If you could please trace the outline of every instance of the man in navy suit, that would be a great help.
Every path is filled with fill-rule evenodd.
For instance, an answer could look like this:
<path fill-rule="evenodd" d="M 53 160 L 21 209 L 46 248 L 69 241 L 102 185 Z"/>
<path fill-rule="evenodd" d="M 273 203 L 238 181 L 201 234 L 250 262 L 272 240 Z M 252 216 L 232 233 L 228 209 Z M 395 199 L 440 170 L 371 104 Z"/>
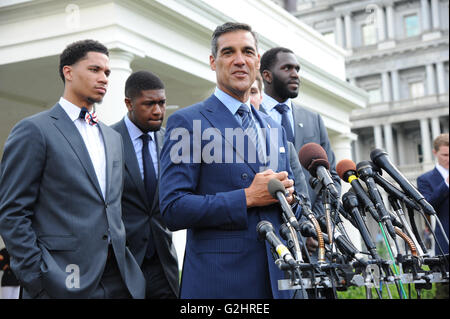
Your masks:
<path fill-rule="evenodd" d="M 177 255 L 172 240 L 172 234 L 167 228 L 160 214 L 158 191 L 159 156 L 163 143 L 165 129 L 161 126 L 164 118 L 166 102 L 165 86 L 159 77 L 151 72 L 145 71 L 139 71 L 130 75 L 125 84 L 125 102 L 128 112 L 122 120 L 111 126 L 122 135 L 125 154 L 125 171 L 124 189 L 122 198 L 123 218 L 130 250 L 141 268 L 146 279 L 146 299 L 170 299 L 177 298 L 179 287 L 179 276 Z M 144 146 L 144 138 L 148 140 Z"/>
<path fill-rule="evenodd" d="M 417 182 L 418 189 L 429 203 L 433 206 L 446 232 L 448 238 L 449 226 L 449 134 L 447 133 L 438 136 L 433 143 L 433 149 L 432 151 L 437 161 L 436 165 L 434 169 L 425 173 L 418 177 Z M 445 254 L 448 254 L 448 245 L 441 231 L 440 227 L 436 227 L 435 231 L 437 239 Z M 435 254 L 438 255 L 442 254 L 435 243 Z"/>
<path fill-rule="evenodd" d="M 161 211 L 170 230 L 187 229 L 187 238 L 181 285 L 181 298 L 289 298 L 293 295 L 291 290 L 278 290 L 278 279 L 284 279 L 284 275 L 275 264 L 268 244 L 258 240 L 256 226 L 261 219 L 271 222 L 276 232 L 282 222 L 279 204 L 268 192 L 268 181 L 273 178 L 280 180 L 289 192 L 287 200 L 292 203 L 293 182 L 287 154 L 286 137 L 282 128 L 252 107 L 249 101 L 250 88 L 255 79 L 259 66 L 256 36 L 248 25 L 237 23 L 227 23 L 217 27 L 213 34 L 210 61 L 211 69 L 216 72 L 217 87 L 214 93 L 206 100 L 175 112 L 167 121 L 165 140 L 161 155 L 160 200 Z M 246 127 L 250 128 L 243 140 L 240 134 Z"/>

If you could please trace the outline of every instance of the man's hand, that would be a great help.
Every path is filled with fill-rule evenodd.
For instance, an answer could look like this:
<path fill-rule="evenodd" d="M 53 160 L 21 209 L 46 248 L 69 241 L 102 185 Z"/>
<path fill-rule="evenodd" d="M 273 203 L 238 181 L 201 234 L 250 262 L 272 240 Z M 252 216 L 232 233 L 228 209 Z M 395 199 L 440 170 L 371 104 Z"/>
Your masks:
<path fill-rule="evenodd" d="M 289 203 L 292 203 L 293 199 L 292 195 L 294 190 L 293 186 L 294 184 L 293 180 L 288 179 L 288 173 L 284 171 L 277 173 L 275 173 L 270 169 L 263 172 L 256 174 L 251 184 L 245 191 L 247 202 L 247 207 L 267 206 L 275 203 L 279 201 L 272 197 L 268 191 L 268 182 L 273 178 L 280 180 L 286 189 L 289 193 L 289 196 L 286 198 Z"/>

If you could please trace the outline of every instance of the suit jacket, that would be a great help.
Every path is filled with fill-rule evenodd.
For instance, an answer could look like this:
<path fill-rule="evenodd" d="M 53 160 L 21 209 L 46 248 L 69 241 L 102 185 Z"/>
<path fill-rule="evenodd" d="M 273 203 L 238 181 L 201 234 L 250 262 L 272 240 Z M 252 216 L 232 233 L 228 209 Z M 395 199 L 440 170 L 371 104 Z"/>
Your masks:
<path fill-rule="evenodd" d="M 160 204 L 163 216 L 170 230 L 187 229 L 187 238 L 181 285 L 181 298 L 272 298 L 290 298 L 292 291 L 279 291 L 277 285 L 278 279 L 283 279 L 284 275 L 274 263 L 268 244 L 258 240 L 256 225 L 261 220 L 269 220 L 277 231 L 281 223 L 281 209 L 276 205 L 247 209 L 244 189 L 250 185 L 260 168 L 258 161 L 253 161 L 233 143 L 233 138 L 226 133 L 242 126 L 222 103 L 213 95 L 206 100 L 176 112 L 168 119 L 165 140 L 161 155 Z M 273 146 L 278 171 L 287 170 L 291 178 L 285 133 L 280 126 L 275 126 L 278 137 L 268 136 L 267 147 Z M 253 113 L 263 128 L 269 128 L 268 117 L 253 109 Z M 212 151 L 210 147 L 215 142 L 214 154 L 217 160 L 207 160 Z M 184 153 L 185 157 L 176 157 Z"/>
<path fill-rule="evenodd" d="M 135 150 L 124 120 L 122 120 L 111 127 L 121 134 L 124 143 L 125 159 L 125 173 L 124 188 L 122 198 L 123 219 L 125 226 L 128 244 L 131 251 L 139 265 L 142 265 L 148 245 L 154 245 L 163 269 L 165 275 L 175 295 L 178 295 L 179 287 L 179 276 L 178 263 L 176 251 L 172 241 L 172 234 L 167 228 L 160 213 L 159 204 L 159 192 L 157 187 L 154 200 L 149 202 L 140 172 Z M 155 132 L 158 156 L 160 154 L 163 143 L 165 129 L 161 128 L 162 130 Z M 148 239 L 153 238 L 152 242 Z"/>
<path fill-rule="evenodd" d="M 121 201 L 124 169 L 122 140 L 119 134 L 102 123 L 98 124 L 104 141 L 106 160 L 106 198 L 103 198 L 94 168 L 83 140 L 75 125 L 60 105 L 56 104 L 53 108 L 20 121 L 13 129 L 6 142 L 1 166 L 0 189 L 0 233 L 11 256 L 11 268 L 30 297 L 75 298 L 87 298 L 98 285 L 106 262 L 109 242 L 112 246 L 122 278 L 132 297 L 143 298 L 145 293 L 144 277 L 131 253 L 125 245 L 125 228 L 121 218 Z"/>
<path fill-rule="evenodd" d="M 292 108 L 294 124 L 294 144 L 297 154 L 303 145 L 312 142 L 321 145 L 327 153 L 328 161 L 330 165 L 330 173 L 334 181 L 334 183 L 339 193 L 341 190 L 340 178 L 336 170 L 336 159 L 333 151 L 332 151 L 327 131 L 320 114 L 311 111 L 292 102 Z M 322 214 L 324 210 L 321 199 L 310 186 L 309 181 L 311 175 L 304 167 L 303 169 L 305 178 L 308 189 L 309 196 L 313 210 Z M 262 106 L 261 111 L 265 111 L 264 106 Z"/>
<path fill-rule="evenodd" d="M 446 232 L 447 238 L 449 235 L 449 189 L 442 176 L 436 168 L 423 174 L 417 178 L 417 187 L 424 197 L 434 208 Z M 445 254 L 448 254 L 448 244 L 441 231 L 440 227 L 436 227 L 435 231 L 437 239 Z M 436 243 L 435 250 L 436 255 L 440 255 L 441 253 Z"/>

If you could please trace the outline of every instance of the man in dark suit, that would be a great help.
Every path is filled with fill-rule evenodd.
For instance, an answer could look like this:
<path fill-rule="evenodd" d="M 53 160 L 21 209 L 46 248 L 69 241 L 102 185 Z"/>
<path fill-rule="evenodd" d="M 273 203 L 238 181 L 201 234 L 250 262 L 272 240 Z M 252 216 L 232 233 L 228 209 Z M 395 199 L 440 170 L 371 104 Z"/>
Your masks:
<path fill-rule="evenodd" d="M 170 230 L 187 229 L 187 238 L 181 285 L 181 298 L 291 298 L 292 290 L 278 290 L 278 280 L 285 277 L 275 264 L 268 244 L 258 240 L 256 226 L 261 219 L 271 222 L 277 232 L 282 221 L 279 205 L 268 192 L 268 181 L 273 178 L 280 180 L 289 192 L 288 201 L 292 202 L 293 182 L 286 150 L 286 138 L 283 129 L 273 122 L 273 126 L 268 124 L 267 116 L 256 111 L 249 103 L 249 90 L 259 69 L 259 59 L 256 36 L 248 25 L 237 23 L 227 23 L 217 27 L 212 36 L 210 63 L 211 69 L 216 72 L 217 87 L 214 93 L 206 100 L 178 111 L 169 117 L 166 128 L 165 141 L 161 155 L 160 199 L 161 212 Z M 246 129 L 247 135 L 240 135 Z"/>
<path fill-rule="evenodd" d="M 179 287 L 179 276 L 177 256 L 172 240 L 172 234 L 167 228 L 160 214 L 158 192 L 159 169 L 160 165 L 159 156 L 162 147 L 165 129 L 161 127 L 165 113 L 166 99 L 164 84 L 155 74 L 145 71 L 139 71 L 130 75 L 125 84 L 125 102 L 128 112 L 122 120 L 111 127 L 122 135 L 125 153 L 125 166 L 126 170 L 122 200 L 123 218 L 130 250 L 135 257 L 143 272 L 146 279 L 146 299 L 177 299 Z"/>
<path fill-rule="evenodd" d="M 93 111 L 94 103 L 100 103 L 106 93 L 110 68 L 107 48 L 97 41 L 85 40 L 70 44 L 60 55 L 60 75 L 64 83 L 64 93 L 58 103 L 50 109 L 20 121 L 12 130 L 6 142 L 1 165 L 0 186 L 0 233 L 11 256 L 11 267 L 23 288 L 23 298 L 144 298 L 145 280 L 139 267 L 126 245 L 125 228 L 121 218 L 121 202 L 124 168 L 122 139 L 117 132 L 97 120 Z"/>
<path fill-rule="evenodd" d="M 446 236 L 448 237 L 449 231 L 449 133 L 438 135 L 433 143 L 433 149 L 432 151 L 437 161 L 436 165 L 434 169 L 423 174 L 417 178 L 417 184 L 418 190 L 422 193 L 424 197 L 434 208 L 446 232 Z M 445 239 L 441 231 L 440 227 L 436 227 L 435 231 L 437 239 L 445 254 L 448 254 L 448 243 Z M 442 254 L 436 242 L 435 247 L 435 254 L 440 255 Z"/>
<path fill-rule="evenodd" d="M 292 51 L 286 48 L 276 47 L 265 52 L 261 58 L 261 66 L 260 70 L 264 83 L 264 93 L 261 107 L 261 111 L 266 113 L 285 128 L 288 141 L 293 143 L 298 154 L 299 151 L 304 144 L 312 142 L 316 143 L 322 146 L 326 152 L 330 166 L 330 172 L 339 193 L 341 188 L 340 179 L 336 171 L 336 159 L 331 147 L 326 128 L 321 117 L 318 113 L 309 110 L 293 103 L 292 99 L 298 96 L 300 85 L 299 73 L 300 67 L 295 55 Z M 321 215 L 324 211 L 322 203 L 321 197 L 316 194 L 309 184 L 310 174 L 304 167 L 303 169 L 308 186 L 309 196 L 313 210 Z"/>

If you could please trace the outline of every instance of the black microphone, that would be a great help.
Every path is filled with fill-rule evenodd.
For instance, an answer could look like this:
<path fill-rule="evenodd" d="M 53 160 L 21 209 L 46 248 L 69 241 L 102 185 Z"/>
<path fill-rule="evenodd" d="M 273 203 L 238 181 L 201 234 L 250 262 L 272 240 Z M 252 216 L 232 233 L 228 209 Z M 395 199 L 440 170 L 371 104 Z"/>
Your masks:
<path fill-rule="evenodd" d="M 282 210 L 287 220 L 294 228 L 294 229 L 298 230 L 299 224 L 289 204 L 286 199 L 285 194 L 286 194 L 286 190 L 284 186 L 279 179 L 274 178 L 268 181 L 268 190 L 272 197 L 279 200 Z"/>
<path fill-rule="evenodd" d="M 284 245 L 274 232 L 273 226 L 270 222 L 263 220 L 258 223 L 256 227 L 257 232 L 260 240 L 267 240 L 267 241 L 275 251 L 279 257 L 292 267 L 297 267 L 298 265 L 286 246 Z"/>
<path fill-rule="evenodd" d="M 372 240 L 371 236 L 364 221 L 361 216 L 358 208 L 359 204 L 357 197 L 350 189 L 348 192 L 343 195 L 342 199 L 345 210 L 351 214 L 358 226 L 357 228 L 359 231 L 367 248 L 372 256 L 376 260 L 380 260 L 380 257 L 377 252 L 376 246 Z"/>
<path fill-rule="evenodd" d="M 358 178 L 356 175 L 356 164 L 352 160 L 348 159 L 343 159 L 336 165 L 336 169 L 341 179 L 346 182 L 350 183 L 354 192 L 357 196 L 364 210 L 368 210 L 376 222 L 380 222 L 381 219 L 373 203 L 366 193 L 364 189 L 360 183 Z"/>
<path fill-rule="evenodd" d="M 413 209 L 419 210 L 420 208 L 415 202 L 408 197 L 405 193 L 400 190 L 390 182 L 384 178 L 382 176 L 382 172 L 373 162 L 369 161 L 368 161 L 372 166 L 373 170 L 374 168 L 374 173 L 373 177 L 376 183 L 379 185 L 390 195 L 405 203 L 405 205 Z"/>
<path fill-rule="evenodd" d="M 319 144 L 313 143 L 307 143 L 301 147 L 298 155 L 301 165 L 308 170 L 311 175 L 318 178 L 322 183 L 325 188 L 329 191 L 334 198 L 338 198 L 339 194 L 334 184 L 334 182 L 329 171 L 330 166 L 328 160 L 326 152 Z"/>
<path fill-rule="evenodd" d="M 428 203 L 424 197 L 407 179 L 395 166 L 391 161 L 388 156 L 386 152 L 380 149 L 374 149 L 370 154 L 370 158 L 376 165 L 384 170 L 396 181 L 406 194 L 407 194 L 412 198 L 422 207 L 423 211 L 429 215 L 435 215 L 436 213 L 434 208 Z"/>
<path fill-rule="evenodd" d="M 396 236 L 395 230 L 390 216 L 385 206 L 379 191 L 373 178 L 374 171 L 372 167 L 368 161 L 363 161 L 357 164 L 357 172 L 359 177 L 366 183 L 368 190 L 369 196 L 374 203 L 382 222 L 386 224 L 389 233 L 394 240 Z"/>

